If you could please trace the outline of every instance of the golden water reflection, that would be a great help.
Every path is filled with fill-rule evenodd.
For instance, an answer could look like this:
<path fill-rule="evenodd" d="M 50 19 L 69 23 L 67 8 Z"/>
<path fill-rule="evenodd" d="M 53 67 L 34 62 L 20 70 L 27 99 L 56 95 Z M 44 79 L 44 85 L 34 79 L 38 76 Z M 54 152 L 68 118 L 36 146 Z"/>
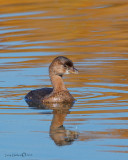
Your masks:
<path fill-rule="evenodd" d="M 72 0 L 68 1 L 60 0 L 55 1 L 45 0 L 24 0 L 20 1 L 12 0 L 7 1 L 1 0 L 0 7 L 0 76 L 0 106 L 1 116 L 14 116 L 13 120 L 16 115 L 23 116 L 31 116 L 35 117 L 40 115 L 37 110 L 29 110 L 23 99 L 27 92 L 33 89 L 45 87 L 51 87 L 48 75 L 48 66 L 55 57 L 59 55 L 63 55 L 73 60 L 73 61 L 79 70 L 79 75 L 68 75 L 64 77 L 66 85 L 77 100 L 76 104 L 70 110 L 70 114 L 59 115 L 57 111 L 53 112 L 55 120 L 57 115 L 63 121 L 65 117 L 65 125 L 74 127 L 77 126 L 79 134 L 77 141 L 83 143 L 81 142 L 93 141 L 95 146 L 105 146 L 109 148 L 105 149 L 101 147 L 99 150 L 122 153 L 127 153 L 127 146 L 125 145 L 123 140 L 127 141 L 127 127 L 128 101 L 127 97 L 128 93 L 128 40 L 128 28 L 127 13 L 128 3 L 126 0 L 120 1 L 111 0 L 106 1 L 96 0 Z M 100 140 L 98 145 L 95 140 L 99 140 L 102 139 L 104 143 L 101 144 Z M 6 123 L 3 118 L 2 124 Z M 42 116 L 47 115 L 43 112 Z M 57 137 L 51 137 L 55 140 Z M 116 139 L 117 143 L 113 140 Z"/>

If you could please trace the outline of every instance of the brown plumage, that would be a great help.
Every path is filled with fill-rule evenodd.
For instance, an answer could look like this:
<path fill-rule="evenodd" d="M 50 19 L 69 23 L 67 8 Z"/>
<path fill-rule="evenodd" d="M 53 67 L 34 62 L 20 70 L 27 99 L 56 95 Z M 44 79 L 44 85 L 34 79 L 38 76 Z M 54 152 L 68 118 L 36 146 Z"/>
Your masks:
<path fill-rule="evenodd" d="M 61 102 L 59 103 L 68 102 L 73 102 L 75 100 L 71 94 L 69 92 L 65 86 L 62 78 L 64 74 L 77 73 L 78 73 L 77 69 L 74 68 L 73 62 L 69 59 L 63 56 L 59 56 L 54 59 L 49 67 L 49 74 L 51 82 L 52 82 L 53 88 L 43 88 L 31 91 L 25 96 L 25 100 L 28 101 L 30 101 L 34 103 L 56 103 Z"/>

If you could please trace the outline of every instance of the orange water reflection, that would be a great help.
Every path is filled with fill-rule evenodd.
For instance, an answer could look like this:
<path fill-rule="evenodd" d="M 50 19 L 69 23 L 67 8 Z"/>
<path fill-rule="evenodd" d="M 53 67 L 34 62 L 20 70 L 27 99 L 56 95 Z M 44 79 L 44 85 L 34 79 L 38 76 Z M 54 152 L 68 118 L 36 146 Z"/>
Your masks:
<path fill-rule="evenodd" d="M 55 57 L 59 55 L 64 55 L 73 60 L 73 61 L 79 70 L 79 75 L 67 75 L 64 79 L 65 83 L 77 100 L 76 104 L 65 121 L 66 125 L 78 126 L 78 129 L 81 125 L 80 131 L 79 142 L 100 139 L 116 139 L 120 140 L 121 146 L 119 143 L 115 145 L 112 140 L 112 144 L 105 143 L 100 146 L 108 146 L 108 151 L 110 152 L 127 153 L 127 146 L 121 143 L 123 139 L 128 139 L 127 134 L 128 130 L 126 126 L 128 118 L 127 119 L 128 107 L 128 55 L 128 29 L 127 12 L 128 4 L 127 0 L 120 1 L 110 0 L 106 1 L 96 0 L 74 0 L 66 1 L 62 0 L 55 1 L 45 0 L 39 1 L 41 0 L 24 0 L 20 1 L 12 0 L 7 1 L 1 0 L 0 19 L 0 72 L 1 76 L 0 83 L 0 105 L 1 115 L 29 115 L 37 116 L 40 114 L 36 110 L 29 112 L 27 106 L 23 100 L 24 96 L 29 91 L 32 89 L 51 86 L 49 79 L 47 70 L 48 66 Z M 117 148 L 113 151 L 111 147 Z M 98 125 L 98 128 L 92 128 Z M 126 148 L 126 150 L 122 150 L 122 148 Z"/>

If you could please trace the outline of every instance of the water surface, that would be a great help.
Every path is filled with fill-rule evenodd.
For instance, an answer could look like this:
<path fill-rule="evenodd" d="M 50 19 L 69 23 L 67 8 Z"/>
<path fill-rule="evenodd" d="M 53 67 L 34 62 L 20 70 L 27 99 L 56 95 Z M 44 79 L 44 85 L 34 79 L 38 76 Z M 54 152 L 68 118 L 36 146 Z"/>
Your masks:
<path fill-rule="evenodd" d="M 0 6 L 0 99 L 0 140 L 1 144 L 0 153 L 0 159 L 4 159 L 47 160 L 76 160 L 81 159 L 94 160 L 128 160 L 128 131 L 127 127 L 128 123 L 128 44 L 128 14 L 127 12 L 128 4 L 126 0 L 121 1 L 109 0 L 102 1 L 100 0 L 83 0 L 67 1 L 59 0 L 55 1 L 45 0 L 27 0 L 17 1 L 13 0 L 7 1 L 2 0 Z M 64 79 L 66 86 L 77 100 L 75 104 L 62 109 L 63 107 L 53 109 L 53 108 L 48 109 L 40 108 L 40 109 L 29 107 L 24 100 L 24 96 L 31 90 L 44 87 L 52 87 L 48 75 L 48 66 L 55 57 L 60 55 L 66 56 L 71 59 L 75 63 L 75 67 L 79 70 L 79 75 L 66 75 Z M 55 133 L 55 129 L 61 126 Z"/>

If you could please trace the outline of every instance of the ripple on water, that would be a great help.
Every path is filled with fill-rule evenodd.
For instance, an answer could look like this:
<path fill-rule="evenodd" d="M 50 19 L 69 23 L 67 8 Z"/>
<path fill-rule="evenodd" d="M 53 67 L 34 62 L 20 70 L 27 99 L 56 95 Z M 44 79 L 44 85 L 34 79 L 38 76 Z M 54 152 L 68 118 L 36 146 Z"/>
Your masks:
<path fill-rule="evenodd" d="M 24 157 L 34 159 L 51 159 L 79 159 L 83 160 L 86 159 L 92 160 L 97 159 L 127 160 L 128 146 L 128 131 L 127 127 L 128 113 L 128 103 L 127 96 L 128 92 L 127 73 L 128 67 L 127 62 L 128 58 L 127 41 L 127 3 L 122 1 L 117 2 L 113 1 L 96 1 L 93 3 L 89 1 L 84 2 L 83 0 L 75 1 L 53 1 L 49 0 L 43 1 L 32 1 L 28 2 L 23 0 L 23 3 L 2 0 L 0 15 L 0 20 L 1 24 L 0 29 L 0 123 L 1 127 L 0 138 L 2 148 L 1 149 L 0 159 L 4 159 L 5 151 L 9 154 L 23 152 L 32 153 L 32 157 Z M 73 107 L 67 110 L 57 109 L 53 109 L 46 110 L 29 107 L 24 100 L 24 96 L 31 90 L 44 87 L 52 87 L 48 75 L 48 67 L 51 61 L 58 55 L 63 55 L 68 57 L 75 62 L 75 67 L 79 69 L 79 75 L 73 75 L 65 76 L 64 80 L 66 85 L 77 100 Z M 59 134 L 55 132 L 51 134 L 52 129 L 61 124 L 60 130 L 57 130 Z M 63 143 L 66 138 L 65 147 L 60 148 Z M 59 148 L 55 145 L 61 144 Z M 59 155 L 65 156 L 63 158 Z"/>

